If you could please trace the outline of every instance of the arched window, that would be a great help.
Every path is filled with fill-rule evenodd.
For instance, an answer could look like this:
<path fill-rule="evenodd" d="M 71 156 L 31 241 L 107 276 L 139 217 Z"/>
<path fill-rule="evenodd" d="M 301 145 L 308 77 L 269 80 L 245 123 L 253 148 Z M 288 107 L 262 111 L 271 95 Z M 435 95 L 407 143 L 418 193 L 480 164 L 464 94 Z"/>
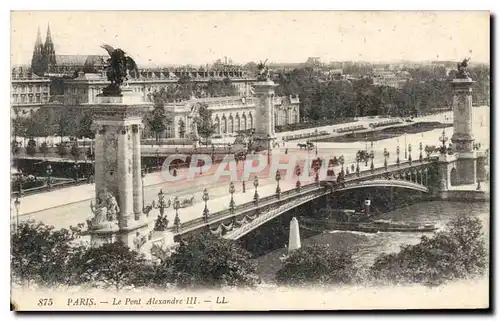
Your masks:
<path fill-rule="evenodd" d="M 249 128 L 254 128 L 253 119 L 253 117 L 251 113 L 249 113 Z"/>
<path fill-rule="evenodd" d="M 218 116 L 217 115 L 214 122 L 215 126 L 215 131 L 217 135 L 220 135 L 220 120 Z"/>
<path fill-rule="evenodd" d="M 234 133 L 234 121 L 232 115 L 230 115 L 229 118 L 229 131 L 230 133 Z"/>
<path fill-rule="evenodd" d="M 236 131 L 240 131 L 241 130 L 241 126 L 239 114 L 236 114 Z"/>
<path fill-rule="evenodd" d="M 225 115 L 223 115 L 222 118 L 222 133 L 225 134 L 227 133 L 227 120 Z"/>
<path fill-rule="evenodd" d="M 245 114 L 243 114 L 242 117 L 243 124 L 244 130 L 247 130 L 248 129 L 247 122 L 247 118 Z"/>

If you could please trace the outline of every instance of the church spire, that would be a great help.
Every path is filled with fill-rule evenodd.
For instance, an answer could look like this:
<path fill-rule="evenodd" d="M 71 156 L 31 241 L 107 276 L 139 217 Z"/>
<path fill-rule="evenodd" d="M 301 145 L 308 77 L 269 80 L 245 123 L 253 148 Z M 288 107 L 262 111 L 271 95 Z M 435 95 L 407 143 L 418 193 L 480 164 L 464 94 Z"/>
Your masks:
<path fill-rule="evenodd" d="M 37 34 L 36 42 L 35 43 L 35 47 L 42 45 L 43 45 L 42 42 L 41 36 L 40 27 L 38 27 Z"/>
<path fill-rule="evenodd" d="M 44 46 L 42 42 L 41 37 L 40 29 L 38 26 L 37 36 L 34 47 L 32 59 L 31 64 L 32 72 L 38 75 L 43 75 L 45 71 L 44 64 Z"/>
<path fill-rule="evenodd" d="M 50 24 L 49 23 L 47 27 L 47 31 L 46 40 L 44 46 L 44 67 L 45 65 L 47 71 L 50 71 L 51 67 L 53 67 L 56 63 L 56 57 L 54 45 L 52 40 L 50 28 Z"/>
<path fill-rule="evenodd" d="M 45 44 L 46 46 L 48 42 L 49 43 L 52 44 L 52 40 L 50 28 L 50 24 L 48 24 L 47 27 L 47 31 Z"/>

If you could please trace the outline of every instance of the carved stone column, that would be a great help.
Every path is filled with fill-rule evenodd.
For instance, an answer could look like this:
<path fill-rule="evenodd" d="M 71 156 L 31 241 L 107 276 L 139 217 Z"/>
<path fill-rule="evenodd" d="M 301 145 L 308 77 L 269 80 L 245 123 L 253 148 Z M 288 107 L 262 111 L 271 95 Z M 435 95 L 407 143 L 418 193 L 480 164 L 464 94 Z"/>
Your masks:
<path fill-rule="evenodd" d="M 133 186 L 132 163 L 132 156 L 128 147 L 131 139 L 131 134 L 130 127 L 126 126 L 118 127 L 117 135 L 118 141 L 118 154 L 117 165 L 119 178 L 118 176 L 119 185 L 121 186 L 119 198 L 120 214 L 119 219 L 120 227 L 127 227 L 133 213 Z"/>
<path fill-rule="evenodd" d="M 133 178 L 133 208 L 135 220 L 139 220 L 141 218 L 143 201 L 142 196 L 142 190 L 143 188 L 142 183 L 141 162 L 141 158 L 140 125 L 132 125 L 132 138 L 133 160 L 132 170 Z"/>
<path fill-rule="evenodd" d="M 104 150 L 104 143 L 106 130 L 106 126 L 98 126 L 95 137 L 95 148 L 94 152 L 95 156 L 94 167 L 95 196 L 96 202 L 101 192 L 105 187 L 105 176 L 104 159 L 105 155 Z"/>

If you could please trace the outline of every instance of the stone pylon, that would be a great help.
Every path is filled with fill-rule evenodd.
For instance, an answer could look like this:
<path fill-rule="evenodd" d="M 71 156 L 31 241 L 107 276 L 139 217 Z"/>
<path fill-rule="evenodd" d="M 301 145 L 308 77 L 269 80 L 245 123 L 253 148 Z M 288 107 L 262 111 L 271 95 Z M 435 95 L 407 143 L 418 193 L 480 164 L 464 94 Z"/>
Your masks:
<path fill-rule="evenodd" d="M 275 130 L 274 105 L 275 89 L 278 85 L 271 80 L 264 81 L 259 81 L 254 84 L 254 94 L 256 98 L 255 115 L 255 129 L 254 138 L 256 147 L 260 150 L 266 150 L 270 151 L 272 148 L 272 142 L 276 139 Z"/>
<path fill-rule="evenodd" d="M 474 82 L 470 77 L 453 79 L 451 83 L 453 90 L 453 115 L 454 119 L 453 134 L 451 140 L 453 145 L 453 149 L 457 154 L 457 176 L 459 184 L 475 184 L 477 179 L 477 165 L 476 167 L 477 154 L 473 147 L 474 140 L 473 127 L 472 87 Z"/>
<path fill-rule="evenodd" d="M 293 251 L 301 248 L 301 242 L 299 228 L 298 220 L 294 217 L 293 217 L 290 223 L 289 241 L 288 250 L 289 253 Z"/>
<path fill-rule="evenodd" d="M 96 128 L 95 143 L 95 201 L 92 210 L 95 216 L 87 222 L 93 246 L 99 246 L 103 243 L 120 240 L 130 247 L 139 250 L 139 243 L 145 243 L 152 228 L 153 220 L 146 216 L 143 212 L 141 162 L 141 139 L 142 113 L 151 105 L 142 101 L 142 97 L 137 95 L 127 88 L 123 88 L 121 97 L 98 96 L 98 103 L 90 108 L 95 116 L 94 124 Z"/>

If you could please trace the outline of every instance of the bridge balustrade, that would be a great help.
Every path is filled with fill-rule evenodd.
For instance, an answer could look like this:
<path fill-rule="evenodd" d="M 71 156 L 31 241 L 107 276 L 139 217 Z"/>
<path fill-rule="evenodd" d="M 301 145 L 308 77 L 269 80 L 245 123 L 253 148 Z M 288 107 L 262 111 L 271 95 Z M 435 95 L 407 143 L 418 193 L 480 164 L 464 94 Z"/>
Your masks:
<path fill-rule="evenodd" d="M 281 207 L 290 209 L 296 206 L 295 204 L 309 200 L 309 198 L 316 198 L 322 195 L 315 194 L 322 189 L 325 193 L 329 193 L 324 187 L 319 185 L 315 182 L 304 185 L 299 189 L 294 188 L 281 193 L 281 198 L 277 200 L 276 195 L 272 195 L 260 198 L 258 204 L 252 201 L 242 204 L 236 205 L 233 213 L 228 209 L 216 212 L 209 216 L 207 223 L 204 218 L 200 217 L 180 225 L 180 234 L 197 229 L 205 225 L 217 223 L 229 218 L 239 216 L 250 211 L 257 211 L 262 212 L 267 210 L 267 213 L 261 214 L 258 218 L 258 222 L 263 221 L 267 221 L 266 217 L 276 209 Z M 346 176 L 343 183 L 344 187 L 361 186 L 370 186 L 378 183 L 387 183 L 388 180 L 379 180 L 363 181 L 364 179 L 378 175 L 426 165 L 432 163 L 428 161 L 421 161 L 423 162 L 409 164 L 409 162 L 402 163 L 399 165 L 392 165 L 387 168 L 383 167 L 378 168 L 373 171 L 370 170 L 361 172 L 359 177 L 354 173 Z M 399 182 L 396 180 L 391 180 L 391 185 L 405 187 L 412 186 L 421 191 L 423 185 L 411 182 Z M 302 197 L 290 201 L 289 198 Z M 254 225 L 250 225 L 249 228 Z"/>
<path fill-rule="evenodd" d="M 208 220 L 206 223 L 203 217 L 200 217 L 180 225 L 180 235 L 190 230 L 196 229 L 204 225 L 209 225 L 226 219 L 232 217 L 238 216 L 246 212 L 258 210 L 261 211 L 270 205 L 273 205 L 287 201 L 289 198 L 309 193 L 309 192 L 318 190 L 319 189 L 324 189 L 315 183 L 311 183 L 306 185 L 303 185 L 299 192 L 297 189 L 293 189 L 282 192 L 280 200 L 278 200 L 275 195 L 266 196 L 260 199 L 258 205 L 253 202 L 249 202 L 235 206 L 233 214 L 229 209 L 216 212 L 209 216 Z"/>

